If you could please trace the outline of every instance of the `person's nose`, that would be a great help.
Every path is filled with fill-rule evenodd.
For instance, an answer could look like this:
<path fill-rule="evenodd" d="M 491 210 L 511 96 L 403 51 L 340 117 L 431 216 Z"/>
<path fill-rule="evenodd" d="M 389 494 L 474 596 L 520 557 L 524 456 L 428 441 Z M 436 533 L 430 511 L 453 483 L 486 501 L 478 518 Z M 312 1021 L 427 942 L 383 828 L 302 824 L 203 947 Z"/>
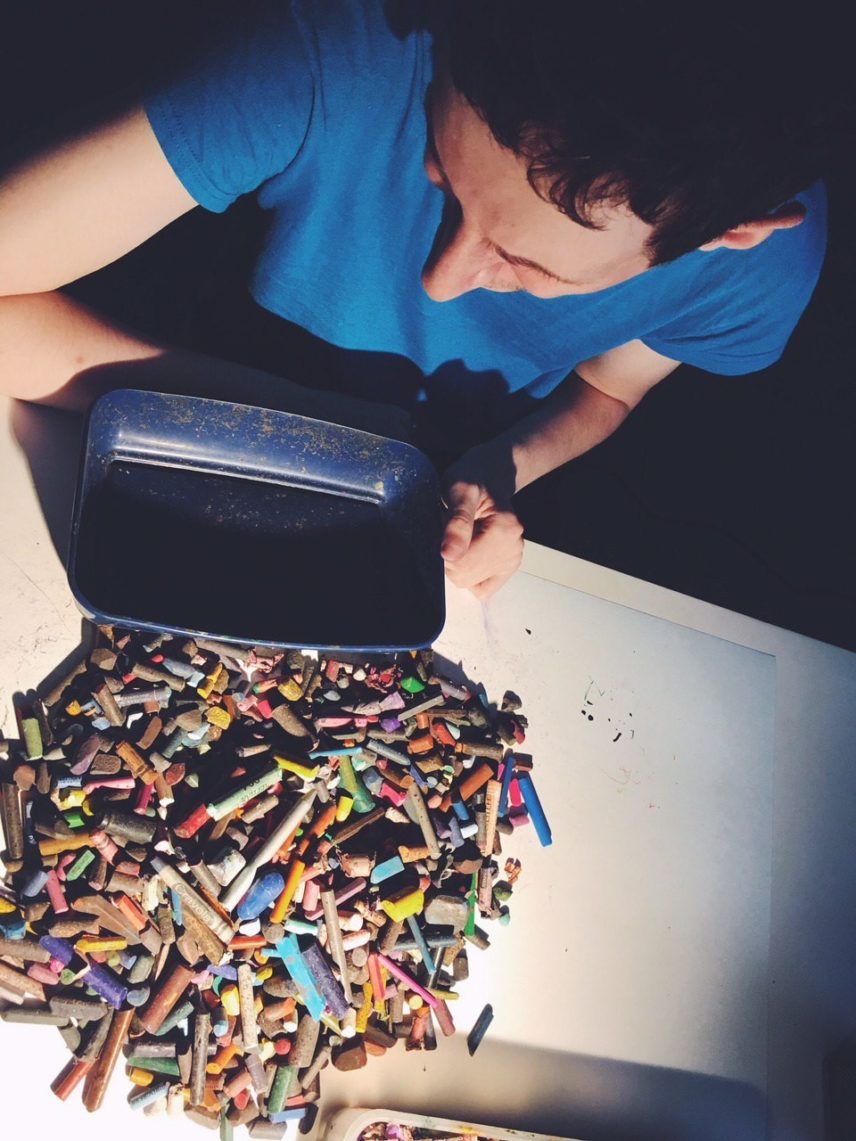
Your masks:
<path fill-rule="evenodd" d="M 450 198 L 446 204 L 433 246 L 422 272 L 422 284 L 425 291 L 432 300 L 440 302 L 451 300 L 485 284 L 493 257 L 478 236 L 467 224 L 457 202 Z"/>

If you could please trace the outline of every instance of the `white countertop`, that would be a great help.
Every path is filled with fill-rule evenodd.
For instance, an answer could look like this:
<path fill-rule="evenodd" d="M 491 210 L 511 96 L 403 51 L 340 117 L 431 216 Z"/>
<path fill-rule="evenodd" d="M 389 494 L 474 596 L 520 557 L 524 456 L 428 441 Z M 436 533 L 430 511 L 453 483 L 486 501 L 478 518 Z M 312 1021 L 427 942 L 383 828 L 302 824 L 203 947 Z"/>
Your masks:
<path fill-rule="evenodd" d="M 525 747 L 535 758 L 534 775 L 557 842 L 541 850 L 530 833 L 504 845 L 525 864 L 508 928 L 500 928 L 483 960 L 472 954 L 472 975 L 452 1013 L 465 1033 L 482 1002 L 492 1001 L 498 1016 L 477 1056 L 468 1061 L 461 1034 L 431 1054 L 394 1053 L 354 1075 L 324 1073 L 324 1113 L 343 1104 L 376 1104 L 577 1136 L 588 1141 L 658 1138 L 822 1141 L 824 1061 L 856 1027 L 856 872 L 855 655 L 531 544 L 520 576 L 485 607 L 458 591 L 449 594 L 449 618 L 437 651 L 458 662 L 498 700 L 506 687 L 519 692 L 532 725 Z M 17 405 L 0 407 L 0 458 L 5 524 L 0 560 L 0 729 L 12 733 L 11 695 L 38 683 L 80 644 L 81 625 L 45 515 L 62 550 L 72 501 L 80 425 L 70 417 Z M 82 1113 L 42 1092 L 63 1062 L 63 1043 L 44 1028 L 0 1026 L 4 1058 L 0 1090 L 39 1097 L 45 1132 L 84 1123 Z M 85 1125 L 89 1137 L 145 1134 L 154 1127 L 124 1110 L 118 1077 L 106 1107 Z M 593 701 L 594 723 L 581 714 L 586 695 Z"/>

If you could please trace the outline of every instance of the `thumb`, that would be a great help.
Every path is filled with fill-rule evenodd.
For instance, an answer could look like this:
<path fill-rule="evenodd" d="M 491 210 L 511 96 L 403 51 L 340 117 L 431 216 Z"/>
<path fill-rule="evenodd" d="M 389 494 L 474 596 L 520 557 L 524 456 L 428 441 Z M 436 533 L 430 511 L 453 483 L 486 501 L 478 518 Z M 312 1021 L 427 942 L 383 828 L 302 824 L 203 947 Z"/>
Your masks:
<path fill-rule="evenodd" d="M 455 484 L 448 491 L 449 512 L 441 545 L 441 555 L 444 560 L 451 562 L 457 561 L 465 555 L 471 543 L 480 493 L 478 486 L 473 484 Z"/>

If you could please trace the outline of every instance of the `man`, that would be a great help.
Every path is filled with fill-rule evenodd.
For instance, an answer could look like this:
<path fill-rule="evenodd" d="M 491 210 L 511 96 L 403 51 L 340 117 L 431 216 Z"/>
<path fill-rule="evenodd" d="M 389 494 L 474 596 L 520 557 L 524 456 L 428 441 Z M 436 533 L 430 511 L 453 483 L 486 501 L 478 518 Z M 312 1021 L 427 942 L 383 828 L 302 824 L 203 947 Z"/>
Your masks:
<path fill-rule="evenodd" d="M 80 409 L 110 384 L 129 383 L 160 388 L 219 379 L 241 401 L 252 370 L 169 348 L 132 334 L 52 291 L 112 261 L 196 205 L 219 211 L 253 190 L 272 219 L 250 289 L 264 308 L 355 354 L 393 354 L 418 371 L 426 404 L 451 391 L 453 407 L 476 404 L 481 438 L 446 473 L 449 512 L 442 549 L 450 578 L 485 598 L 507 580 L 521 560 L 522 530 L 511 506 L 512 493 L 606 439 L 650 389 L 683 362 L 735 376 L 762 368 L 778 358 L 817 281 L 825 242 L 825 198 L 818 179 L 833 140 L 831 98 L 810 30 L 727 3 L 717 6 L 717 31 L 695 27 L 688 6 L 617 3 L 608 12 L 567 0 L 471 0 L 427 5 L 429 20 L 402 26 L 378 0 L 298 0 L 250 9 L 230 35 L 131 112 L 14 171 L 0 187 L 0 386 L 17 397 Z"/>

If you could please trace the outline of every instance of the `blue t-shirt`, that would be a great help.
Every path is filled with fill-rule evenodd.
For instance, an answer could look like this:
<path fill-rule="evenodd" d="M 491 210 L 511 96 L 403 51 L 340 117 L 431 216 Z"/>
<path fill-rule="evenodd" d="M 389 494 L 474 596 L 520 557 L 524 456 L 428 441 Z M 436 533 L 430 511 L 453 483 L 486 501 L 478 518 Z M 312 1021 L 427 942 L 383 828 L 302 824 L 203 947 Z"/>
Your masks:
<path fill-rule="evenodd" d="M 285 0 L 245 11 L 227 38 L 146 101 L 147 114 L 166 157 L 191 196 L 208 210 L 223 211 L 241 195 L 257 190 L 259 205 L 272 212 L 267 237 L 249 287 L 259 304 L 340 348 L 401 354 L 420 367 L 429 393 L 432 382 L 463 384 L 475 375 L 498 375 L 509 391 L 545 396 L 580 362 L 637 338 L 665 356 L 721 374 L 738 375 L 767 367 L 779 357 L 816 284 L 824 254 L 826 199 L 821 183 L 798 195 L 809 211 L 801 226 L 776 232 L 752 251 L 693 252 L 600 292 L 549 299 L 480 289 L 441 303 L 428 298 L 419 278 L 440 221 L 444 195 L 427 181 L 422 164 L 426 135 L 424 100 L 431 73 L 431 41 L 424 30 L 399 36 L 388 27 L 381 0 Z"/>

